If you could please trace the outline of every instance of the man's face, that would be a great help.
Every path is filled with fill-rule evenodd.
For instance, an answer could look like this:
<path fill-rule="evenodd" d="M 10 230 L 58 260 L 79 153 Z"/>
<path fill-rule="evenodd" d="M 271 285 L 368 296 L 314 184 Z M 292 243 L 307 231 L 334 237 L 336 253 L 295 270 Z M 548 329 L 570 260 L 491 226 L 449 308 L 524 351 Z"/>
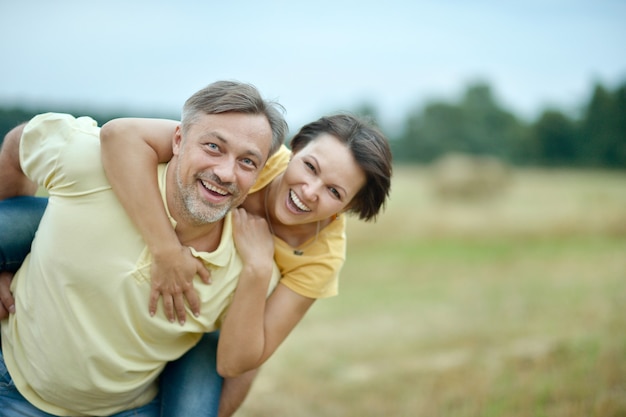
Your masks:
<path fill-rule="evenodd" d="M 242 203 L 265 163 L 271 146 L 272 132 L 268 121 L 264 116 L 239 113 L 224 113 L 222 114 L 202 115 L 183 133 L 179 127 L 174 138 L 175 172 L 176 189 L 174 203 L 179 215 L 196 226 L 221 220 L 228 211 Z"/>

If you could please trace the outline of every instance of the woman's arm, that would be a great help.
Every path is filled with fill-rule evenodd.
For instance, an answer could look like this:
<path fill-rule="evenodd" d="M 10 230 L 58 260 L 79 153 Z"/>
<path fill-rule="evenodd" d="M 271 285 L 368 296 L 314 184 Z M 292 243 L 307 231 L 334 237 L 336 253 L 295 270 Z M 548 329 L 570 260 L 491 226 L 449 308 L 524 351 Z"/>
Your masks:
<path fill-rule="evenodd" d="M 218 373 L 226 377 L 233 377 L 252 369 L 256 369 L 272 355 L 306 313 L 315 300 L 298 294 L 280 283 L 270 296 L 266 298 L 272 270 L 273 239 L 264 219 L 249 214 L 242 209 L 235 209 L 233 213 L 234 236 L 237 249 L 244 262 L 244 269 L 240 275 L 238 286 L 222 327 L 219 340 L 217 362 Z"/>
<path fill-rule="evenodd" d="M 159 296 L 162 295 L 165 314 L 172 323 L 176 316 L 181 324 L 185 321 L 185 297 L 194 315 L 199 315 L 200 302 L 192 283 L 193 277 L 198 273 L 205 283 L 209 283 L 209 273 L 199 260 L 192 256 L 189 248 L 182 246 L 167 216 L 159 190 L 157 178 L 157 164 L 171 160 L 173 154 L 172 145 L 178 122 L 170 120 L 154 119 L 123 118 L 110 121 L 103 126 L 100 134 L 103 164 L 105 171 L 115 193 L 144 238 L 154 259 L 151 270 L 152 288 L 150 299 L 150 314 L 155 314 Z"/>

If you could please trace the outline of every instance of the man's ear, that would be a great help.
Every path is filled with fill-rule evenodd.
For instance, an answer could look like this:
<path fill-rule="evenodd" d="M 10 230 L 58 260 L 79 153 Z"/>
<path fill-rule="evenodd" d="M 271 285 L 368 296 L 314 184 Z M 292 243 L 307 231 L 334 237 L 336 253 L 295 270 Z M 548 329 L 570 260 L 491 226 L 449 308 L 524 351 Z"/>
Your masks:
<path fill-rule="evenodd" d="M 174 155 L 179 155 L 182 146 L 183 140 L 181 127 L 180 125 L 176 126 L 176 127 L 174 135 L 172 139 L 172 147 Z"/>

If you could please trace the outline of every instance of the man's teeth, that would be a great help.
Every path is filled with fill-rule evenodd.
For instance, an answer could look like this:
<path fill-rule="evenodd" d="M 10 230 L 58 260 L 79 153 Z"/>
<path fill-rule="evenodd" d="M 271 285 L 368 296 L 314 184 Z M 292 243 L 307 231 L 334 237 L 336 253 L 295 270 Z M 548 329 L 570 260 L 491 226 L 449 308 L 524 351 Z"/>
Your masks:
<path fill-rule="evenodd" d="M 201 180 L 201 182 L 205 188 L 211 191 L 224 196 L 228 194 L 228 192 L 224 190 L 218 188 L 213 185 Z"/>
<path fill-rule="evenodd" d="M 290 191 L 290 197 L 292 201 L 296 206 L 296 207 L 302 211 L 310 211 L 312 210 L 302 203 L 302 202 L 295 193 L 296 192 Z"/>

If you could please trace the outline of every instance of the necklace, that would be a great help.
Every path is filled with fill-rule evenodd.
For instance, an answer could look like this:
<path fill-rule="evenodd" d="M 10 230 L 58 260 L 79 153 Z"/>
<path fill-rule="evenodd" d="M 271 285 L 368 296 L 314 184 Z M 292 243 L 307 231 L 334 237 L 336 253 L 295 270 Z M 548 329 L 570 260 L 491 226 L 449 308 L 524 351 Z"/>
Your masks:
<path fill-rule="evenodd" d="M 264 199 L 264 203 L 265 217 L 268 224 L 269 230 L 274 237 L 275 235 L 269 216 L 268 205 L 267 200 L 268 202 L 269 185 L 265 187 Z M 317 240 L 319 235 L 320 229 L 320 221 L 317 221 L 315 239 L 300 249 L 294 249 L 293 251 L 294 255 L 301 256 L 304 254 L 304 250 L 314 244 Z"/>

